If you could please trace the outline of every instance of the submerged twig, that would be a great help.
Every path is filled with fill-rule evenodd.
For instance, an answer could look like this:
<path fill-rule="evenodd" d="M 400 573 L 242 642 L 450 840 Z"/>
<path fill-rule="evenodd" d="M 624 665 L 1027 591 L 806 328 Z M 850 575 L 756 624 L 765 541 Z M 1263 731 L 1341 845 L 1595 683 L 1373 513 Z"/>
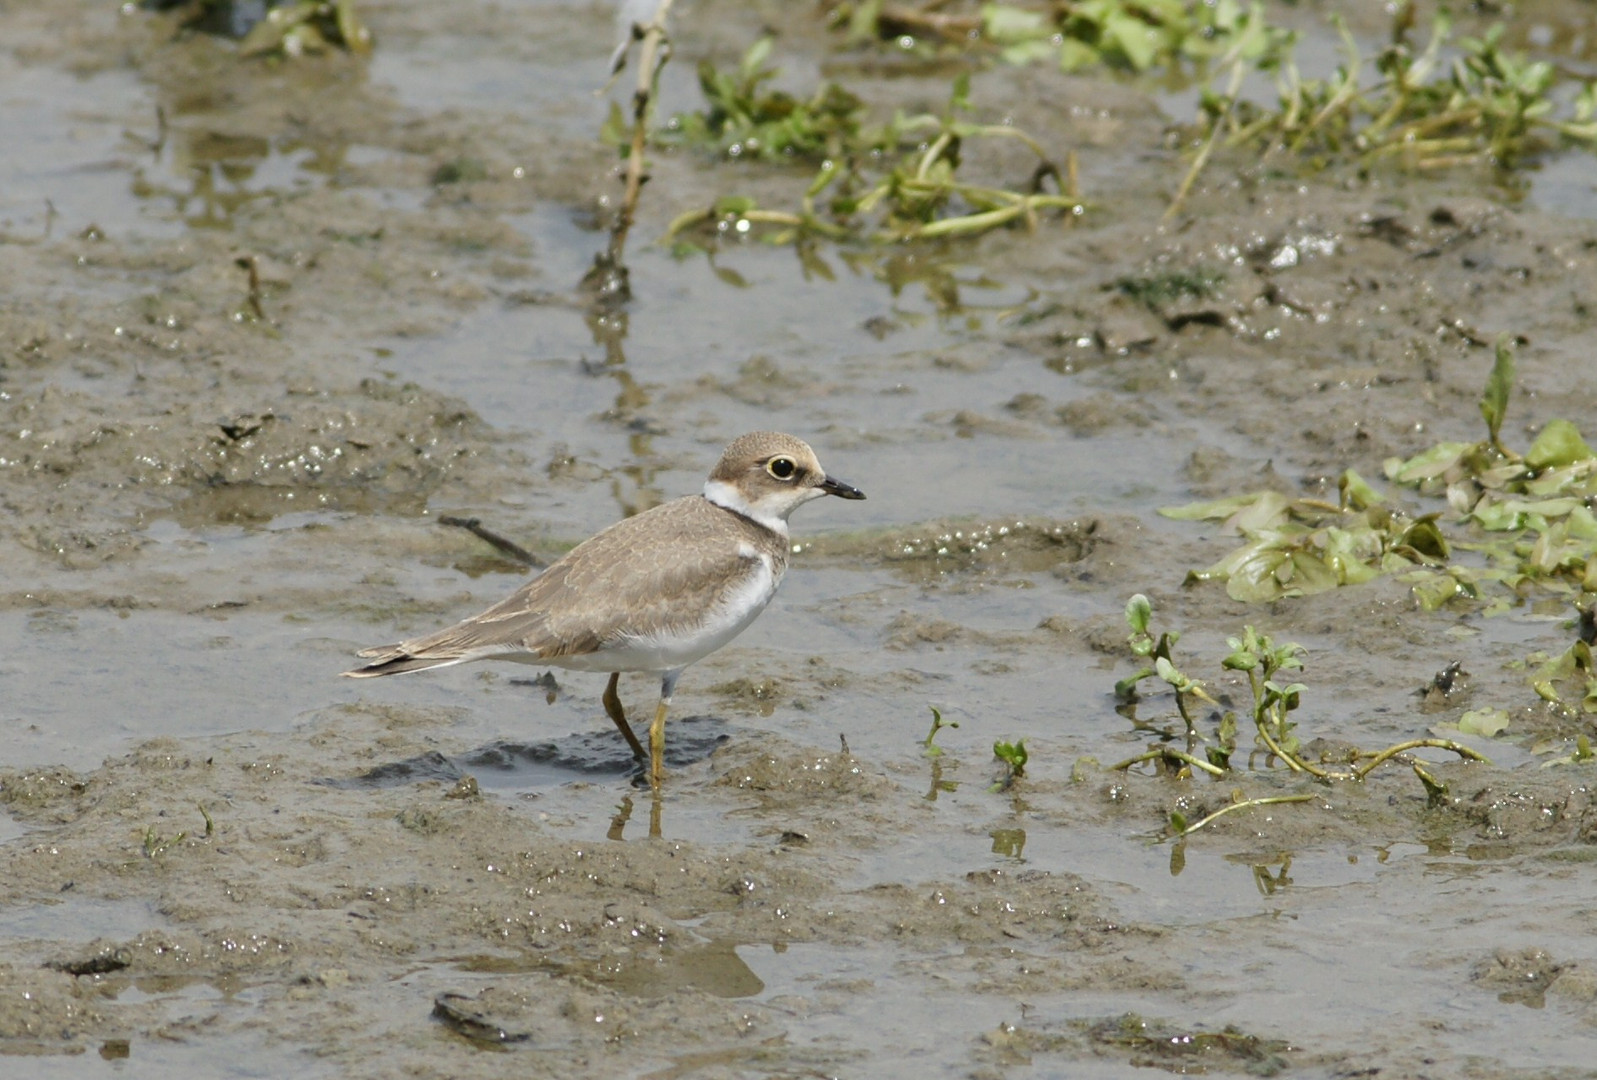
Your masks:
<path fill-rule="evenodd" d="M 262 290 L 257 256 L 250 254 L 239 256 L 235 260 L 235 265 L 246 271 L 248 292 L 246 301 L 253 317 L 258 321 L 266 321 L 262 300 Z"/>
<path fill-rule="evenodd" d="M 660 0 L 649 22 L 634 27 L 634 34 L 641 41 L 636 88 L 633 94 L 633 113 L 632 136 L 626 171 L 626 184 L 622 202 L 612 229 L 608 248 L 597 260 L 593 271 L 619 280 L 608 284 L 622 301 L 629 295 L 625 281 L 624 250 L 630 229 L 633 224 L 641 188 L 646 179 L 644 172 L 645 149 L 648 138 L 648 119 L 660 72 L 671 53 L 666 33 L 666 22 L 673 0 Z"/>
<path fill-rule="evenodd" d="M 506 538 L 484 527 L 477 518 L 464 518 L 446 515 L 439 518 L 439 524 L 464 529 L 488 543 L 501 553 L 515 561 L 532 568 L 541 568 L 547 565 L 545 561 Z"/>

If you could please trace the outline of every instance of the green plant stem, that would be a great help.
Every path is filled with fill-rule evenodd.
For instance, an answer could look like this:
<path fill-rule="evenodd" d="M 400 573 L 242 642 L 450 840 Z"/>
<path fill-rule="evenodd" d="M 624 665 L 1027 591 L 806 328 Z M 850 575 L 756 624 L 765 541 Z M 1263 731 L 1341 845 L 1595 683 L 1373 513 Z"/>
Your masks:
<path fill-rule="evenodd" d="M 1165 747 L 1160 747 L 1123 761 L 1110 767 L 1110 771 L 1123 771 L 1142 762 L 1161 759 L 1168 760 L 1172 759 L 1207 772 L 1216 777 L 1225 776 L 1225 770 L 1185 752 Z"/>
<path fill-rule="evenodd" d="M 1253 138 L 1269 127 L 1277 123 L 1277 118 L 1273 115 L 1265 115 L 1248 124 L 1236 129 L 1231 136 L 1226 139 L 1225 146 L 1229 149 L 1251 142 Z M 1285 127 L 1285 122 L 1281 126 Z"/>
<path fill-rule="evenodd" d="M 1292 771 L 1306 772 L 1322 780 L 1332 780 L 1336 774 L 1312 764 L 1285 750 L 1277 744 L 1268 732 L 1266 722 L 1260 721 L 1256 715 L 1256 725 L 1260 735 L 1270 752 L 1285 762 Z"/>
<path fill-rule="evenodd" d="M 1412 167 L 1418 170 L 1426 170 L 1449 169 L 1469 165 L 1480 164 L 1484 159 L 1483 154 L 1479 152 L 1457 155 L 1440 155 L 1428 158 L 1424 158 L 1413 162 Z"/>
<path fill-rule="evenodd" d="M 1349 107 L 1354 101 L 1358 93 L 1355 79 L 1350 79 L 1342 84 L 1333 96 L 1326 104 L 1302 129 L 1288 147 L 1289 152 L 1296 154 L 1301 153 L 1303 146 L 1319 127 L 1328 120 L 1338 111 Z"/>
<path fill-rule="evenodd" d="M 1468 747 L 1451 740 L 1431 738 L 1407 741 L 1387 748 L 1374 755 L 1368 763 L 1361 767 L 1355 767 L 1353 774 L 1354 778 L 1362 780 L 1379 765 L 1397 755 L 1413 749 L 1430 747 L 1450 751 L 1467 760 L 1489 763 L 1489 759 Z"/>
<path fill-rule="evenodd" d="M 1174 694 L 1178 712 L 1185 724 L 1188 736 L 1196 736 L 1198 728 L 1188 712 L 1185 699 L 1186 695 L 1178 689 Z"/>
<path fill-rule="evenodd" d="M 1358 96 L 1358 74 L 1361 64 L 1357 46 L 1348 31 L 1345 22 L 1337 18 L 1338 27 L 1344 46 L 1346 68 L 1344 77 L 1334 94 L 1291 143 L 1290 152 L 1298 153 L 1306 141 L 1318 127 L 1338 111 L 1351 105 Z"/>
<path fill-rule="evenodd" d="M 1248 676 L 1255 701 L 1254 718 L 1257 730 L 1270 752 L 1285 762 L 1292 771 L 1309 773 L 1322 780 L 1331 780 L 1334 774 L 1299 758 L 1281 747 L 1274 739 L 1268 730 L 1270 721 L 1266 714 L 1268 708 L 1264 701 L 1264 680 L 1256 669 L 1249 669 Z"/>
<path fill-rule="evenodd" d="M 1029 133 L 1017 128 L 998 125 L 982 125 L 960 131 L 959 135 L 998 138 L 1010 138 L 1020 140 L 1046 165 L 1052 166 L 1041 144 Z"/>
<path fill-rule="evenodd" d="M 900 232 L 884 232 L 877 235 L 878 239 L 889 240 L 960 235 L 987 230 L 1007 223 L 1027 214 L 1027 205 L 1022 202 L 1008 207 L 934 221 Z"/>
<path fill-rule="evenodd" d="M 929 146 L 923 155 L 915 173 L 915 180 L 925 182 L 927 174 L 935 163 L 942 155 L 954 138 L 953 132 L 943 131 Z"/>
<path fill-rule="evenodd" d="M 756 224 L 780 225 L 810 230 L 834 239 L 845 239 L 849 234 L 847 229 L 823 221 L 810 214 L 798 214 L 782 211 L 752 209 L 735 215 Z M 693 226 L 714 221 L 720 214 L 714 206 L 702 209 L 686 212 L 671 221 L 665 230 L 668 239 Z"/>
<path fill-rule="evenodd" d="M 1315 794 L 1300 794 L 1300 795 L 1269 797 L 1248 800 L 1230 804 L 1190 825 L 1179 833 L 1165 839 L 1177 839 L 1189 835 L 1220 817 L 1238 810 L 1268 805 L 1307 802 L 1316 798 Z"/>
<path fill-rule="evenodd" d="M 1233 114 L 1237 98 L 1245 73 L 1245 64 L 1239 46 L 1234 46 L 1219 66 L 1223 67 L 1229 62 L 1231 73 L 1225 98 L 1226 104 L 1221 115 L 1215 117 L 1208 137 L 1182 182 L 1175 196 L 1163 216 L 1163 220 L 1169 220 L 1179 213 L 1189 193 L 1220 140 L 1221 134 Z"/>

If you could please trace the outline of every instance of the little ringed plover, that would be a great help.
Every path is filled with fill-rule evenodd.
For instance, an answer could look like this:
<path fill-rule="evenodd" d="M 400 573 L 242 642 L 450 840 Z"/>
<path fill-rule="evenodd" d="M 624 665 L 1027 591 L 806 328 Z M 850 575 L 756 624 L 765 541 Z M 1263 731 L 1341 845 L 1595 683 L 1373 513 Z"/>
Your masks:
<path fill-rule="evenodd" d="M 728 643 L 750 624 L 771 601 L 786 569 L 790 547 L 788 517 L 800 505 L 828 494 L 854 500 L 866 498 L 858 488 L 827 475 L 810 446 L 793 436 L 771 432 L 751 432 L 728 445 L 700 494 L 676 499 L 619 522 L 583 542 L 505 600 L 460 623 L 428 635 L 358 652 L 368 663 L 343 674 L 362 679 L 491 658 L 612 674 L 602 698 L 607 712 L 640 761 L 645 751 L 628 723 L 616 691 L 620 672 L 654 672 L 661 676 L 661 696 L 650 729 L 650 781 L 660 783 L 665 721 L 677 680 L 686 667 Z"/>

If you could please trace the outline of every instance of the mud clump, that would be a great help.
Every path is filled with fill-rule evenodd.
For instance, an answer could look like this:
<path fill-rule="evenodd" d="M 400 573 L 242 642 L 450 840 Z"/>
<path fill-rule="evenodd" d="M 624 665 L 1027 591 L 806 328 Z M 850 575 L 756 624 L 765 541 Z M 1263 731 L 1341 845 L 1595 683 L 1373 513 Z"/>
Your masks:
<path fill-rule="evenodd" d="M 1565 845 L 1589 845 L 1597 843 L 1597 804 L 1590 785 L 1579 778 L 1531 776 L 1495 779 L 1471 792 L 1465 788 L 1449 807 L 1472 827 L 1480 850 L 1498 846 L 1507 851 L 1553 848 Z"/>
<path fill-rule="evenodd" d="M 48 391 L 13 396 L 0 425 L 31 433 L 10 465 L 21 474 L 46 477 L 57 487 L 87 492 L 98 489 L 142 491 L 164 500 L 188 500 L 181 517 L 263 521 L 295 509 L 419 510 L 462 460 L 471 457 L 486 435 L 479 420 L 461 405 L 413 386 L 395 386 L 368 378 L 351 398 L 311 395 L 254 411 L 218 413 L 205 404 L 175 405 L 162 416 L 145 420 L 74 420 L 53 407 L 60 399 Z"/>
<path fill-rule="evenodd" d="M 1549 989 L 1571 965 L 1558 962 L 1542 948 L 1531 947 L 1519 950 L 1498 949 L 1488 958 L 1477 963 L 1471 975 L 1471 980 L 1480 986 L 1498 991 L 1499 1000 L 1508 1004 L 1519 1004 L 1534 1008 L 1544 1007 Z"/>
<path fill-rule="evenodd" d="M 89 791 L 89 781 L 66 769 L 50 769 L 39 771 L 0 770 L 0 801 L 12 814 L 25 821 L 36 822 L 70 820 L 78 815 Z"/>
<path fill-rule="evenodd" d="M 965 575 L 1019 575 L 1050 571 L 1087 559 L 1095 549 L 1099 523 L 1092 519 L 1065 521 L 1042 519 L 1022 519 L 997 522 L 933 521 L 912 528 L 818 538 L 802 544 L 805 558 L 827 563 L 868 558 L 882 562 L 914 580 L 928 581 Z"/>

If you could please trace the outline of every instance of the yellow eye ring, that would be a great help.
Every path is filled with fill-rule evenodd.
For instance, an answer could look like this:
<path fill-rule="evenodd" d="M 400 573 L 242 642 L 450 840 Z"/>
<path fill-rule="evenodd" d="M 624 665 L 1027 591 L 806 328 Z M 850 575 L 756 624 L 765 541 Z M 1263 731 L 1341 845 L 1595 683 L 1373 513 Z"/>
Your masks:
<path fill-rule="evenodd" d="M 785 481 L 793 478 L 797 471 L 796 463 L 790 458 L 783 456 L 779 456 L 770 460 L 766 466 L 767 472 L 776 479 Z"/>

